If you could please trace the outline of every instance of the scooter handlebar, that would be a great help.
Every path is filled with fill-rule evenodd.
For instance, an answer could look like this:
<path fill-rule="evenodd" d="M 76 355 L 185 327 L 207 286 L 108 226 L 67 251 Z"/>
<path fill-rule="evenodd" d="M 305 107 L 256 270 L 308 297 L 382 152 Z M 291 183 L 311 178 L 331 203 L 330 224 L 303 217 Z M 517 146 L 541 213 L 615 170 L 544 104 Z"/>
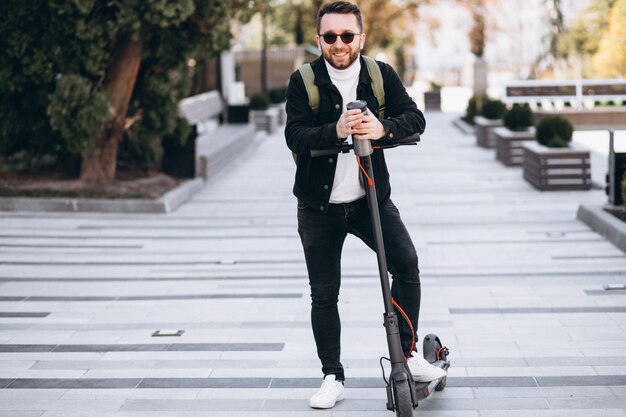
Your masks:
<path fill-rule="evenodd" d="M 311 157 L 319 157 L 327 155 L 337 154 L 341 152 L 343 152 L 339 149 L 321 149 L 319 150 L 312 150 L 310 151 L 311 155 Z"/>
<path fill-rule="evenodd" d="M 405 146 L 416 145 L 420 140 L 420 136 L 419 132 L 414 134 L 406 137 L 392 143 L 383 143 L 379 145 L 375 142 L 371 143 L 374 149 L 380 148 L 383 149 L 394 148 L 400 146 Z M 317 157 L 341 153 L 346 153 L 353 149 L 355 145 L 345 143 L 339 148 L 319 149 L 310 151 L 312 157 Z"/>

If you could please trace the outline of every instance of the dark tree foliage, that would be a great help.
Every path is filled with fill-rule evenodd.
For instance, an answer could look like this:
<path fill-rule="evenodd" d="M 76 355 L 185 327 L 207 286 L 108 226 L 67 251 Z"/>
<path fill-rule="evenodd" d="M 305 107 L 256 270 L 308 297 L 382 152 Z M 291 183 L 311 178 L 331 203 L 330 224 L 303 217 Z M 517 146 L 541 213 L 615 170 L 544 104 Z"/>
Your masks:
<path fill-rule="evenodd" d="M 3 94 L 0 103 L 0 154 L 5 160 L 20 155 L 25 159 L 42 154 L 54 155 L 77 154 L 82 158 L 81 178 L 88 181 L 105 182 L 114 179 L 119 144 L 123 140 L 134 145 L 146 159 L 153 163 L 159 158 L 159 137 L 180 130 L 176 103 L 189 92 L 184 69 L 188 58 L 200 59 L 213 56 L 228 48 L 231 40 L 230 25 L 234 18 L 246 19 L 256 10 L 257 2 L 250 0 L 221 1 L 217 0 L 21 0 L 3 0 L 0 5 L 0 90 Z"/>

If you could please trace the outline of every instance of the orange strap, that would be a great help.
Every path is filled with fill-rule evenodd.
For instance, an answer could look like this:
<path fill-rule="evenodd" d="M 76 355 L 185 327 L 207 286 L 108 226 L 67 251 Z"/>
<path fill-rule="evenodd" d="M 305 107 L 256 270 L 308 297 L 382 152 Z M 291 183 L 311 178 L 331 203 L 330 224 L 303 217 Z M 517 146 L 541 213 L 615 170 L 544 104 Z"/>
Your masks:
<path fill-rule="evenodd" d="M 409 326 L 411 330 L 412 337 L 412 341 L 411 346 L 407 355 L 406 354 L 406 359 L 407 361 L 410 356 L 411 352 L 413 352 L 415 345 L 415 333 L 411 322 L 408 316 L 395 300 L 392 297 L 392 302 L 394 306 L 398 309 L 406 321 Z"/>
<path fill-rule="evenodd" d="M 371 186 L 373 185 L 373 181 L 369 176 L 366 171 L 361 164 L 358 156 L 356 156 L 358 166 L 363 173 L 367 180 L 369 186 Z"/>

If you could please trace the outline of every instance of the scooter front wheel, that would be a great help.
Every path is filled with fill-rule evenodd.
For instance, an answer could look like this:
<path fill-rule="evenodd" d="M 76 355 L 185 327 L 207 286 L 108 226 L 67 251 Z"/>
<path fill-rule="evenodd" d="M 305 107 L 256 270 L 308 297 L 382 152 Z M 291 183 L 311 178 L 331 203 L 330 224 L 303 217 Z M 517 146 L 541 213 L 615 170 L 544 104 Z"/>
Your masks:
<path fill-rule="evenodd" d="M 394 384 L 394 394 L 396 417 L 413 417 L 413 409 L 412 398 L 408 381 L 404 380 L 405 381 L 396 381 Z"/>

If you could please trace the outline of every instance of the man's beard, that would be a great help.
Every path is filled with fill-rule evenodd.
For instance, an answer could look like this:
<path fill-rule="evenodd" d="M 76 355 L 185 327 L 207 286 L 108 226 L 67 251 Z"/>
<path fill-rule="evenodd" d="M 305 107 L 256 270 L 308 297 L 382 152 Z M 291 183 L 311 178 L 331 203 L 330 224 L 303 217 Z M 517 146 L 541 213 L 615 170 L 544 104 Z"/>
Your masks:
<path fill-rule="evenodd" d="M 341 62 L 336 62 L 337 58 L 332 54 L 338 50 L 332 48 L 324 53 L 324 57 L 329 64 L 333 67 L 337 69 L 344 69 L 349 67 L 355 62 L 359 55 L 359 51 L 351 49 L 351 48 L 347 51 L 349 58 L 348 60 L 341 60 Z"/>

